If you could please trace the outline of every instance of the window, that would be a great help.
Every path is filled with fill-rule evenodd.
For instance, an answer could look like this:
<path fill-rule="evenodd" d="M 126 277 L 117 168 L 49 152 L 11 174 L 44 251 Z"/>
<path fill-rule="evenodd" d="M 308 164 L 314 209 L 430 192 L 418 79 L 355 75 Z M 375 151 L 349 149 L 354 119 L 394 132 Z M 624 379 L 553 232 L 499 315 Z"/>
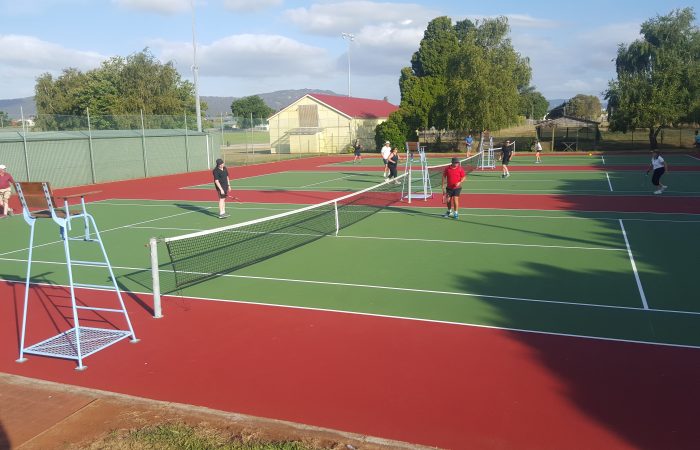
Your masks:
<path fill-rule="evenodd" d="M 319 120 L 318 117 L 318 109 L 317 105 L 299 105 L 298 109 L 299 121 L 299 127 L 318 127 Z"/>

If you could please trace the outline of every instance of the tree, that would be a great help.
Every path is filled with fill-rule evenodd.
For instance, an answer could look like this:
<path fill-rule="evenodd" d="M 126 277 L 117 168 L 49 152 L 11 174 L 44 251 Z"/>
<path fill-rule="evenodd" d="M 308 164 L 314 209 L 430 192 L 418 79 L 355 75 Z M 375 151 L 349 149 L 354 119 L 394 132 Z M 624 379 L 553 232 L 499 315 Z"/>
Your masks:
<path fill-rule="evenodd" d="M 568 101 L 566 111 L 569 116 L 591 120 L 598 120 L 601 114 L 602 105 L 598 96 L 578 94 Z"/>
<path fill-rule="evenodd" d="M 4 127 L 9 125 L 10 121 L 8 113 L 4 111 L 0 111 L 0 127 Z"/>
<path fill-rule="evenodd" d="M 402 115 L 401 110 L 391 113 L 388 119 L 378 125 L 375 130 L 375 138 L 376 148 L 379 149 L 387 141 L 391 142 L 392 146 L 401 149 L 405 148 L 406 137 L 409 131 L 405 119 Z"/>
<path fill-rule="evenodd" d="M 448 64 L 446 98 L 447 123 L 449 128 L 464 131 L 475 129 L 499 129 L 517 123 L 522 101 L 520 92 L 528 87 L 531 75 L 529 60 L 520 56 L 513 48 L 508 36 L 509 28 L 506 17 L 487 19 L 466 31 L 457 52 L 450 56 Z"/>
<path fill-rule="evenodd" d="M 253 124 L 250 119 L 261 118 L 267 118 L 273 114 L 274 110 L 265 104 L 264 100 L 260 97 L 256 95 L 241 98 L 233 101 L 231 105 L 231 111 L 235 117 L 240 117 L 241 119 L 238 123 L 241 128 L 252 128 Z"/>
<path fill-rule="evenodd" d="M 506 18 L 488 19 L 476 24 L 468 20 L 459 21 L 453 26 L 450 17 L 437 17 L 428 24 L 418 51 L 412 56 L 411 67 L 402 68 L 399 84 L 401 95 L 400 111 L 407 139 L 415 139 L 415 129 L 434 127 L 440 129 L 449 128 L 463 130 L 488 128 L 497 129 L 517 122 L 521 101 L 518 93 L 529 85 L 531 74 L 528 60 L 515 52 L 508 37 L 509 29 Z"/>
<path fill-rule="evenodd" d="M 700 32 L 694 24 L 695 16 L 692 7 L 673 11 L 665 16 L 658 16 L 643 23 L 641 27 L 641 38 L 627 46 L 619 45 L 616 61 L 617 79 L 610 81 L 604 97 L 608 100 L 608 118 L 611 131 L 626 131 L 640 127 L 648 129 L 650 147 L 655 150 L 658 146 L 657 138 L 662 128 L 676 125 L 690 117 L 699 105 L 700 88 L 697 77 L 700 72 Z"/>
<path fill-rule="evenodd" d="M 520 95 L 519 114 L 529 119 L 541 120 L 546 114 L 549 108 L 549 103 L 546 99 L 540 92 L 536 91 L 534 86 L 529 86 L 521 90 Z"/>
<path fill-rule="evenodd" d="M 125 57 L 113 57 L 102 63 L 100 67 L 84 73 L 74 68 L 64 69 L 61 75 L 55 79 L 48 72 L 39 76 L 35 86 L 35 98 L 38 114 L 38 125 L 45 129 L 65 129 L 70 127 L 69 122 L 75 122 L 89 108 L 91 115 L 96 116 L 93 125 L 129 127 L 129 123 L 115 123 L 116 119 L 104 117 L 132 114 L 163 115 L 182 117 L 184 113 L 195 114 L 193 85 L 188 81 L 183 81 L 172 62 L 161 63 L 146 48 L 142 51 Z M 63 119 L 61 115 L 74 117 Z M 206 111 L 206 103 L 201 110 Z"/>

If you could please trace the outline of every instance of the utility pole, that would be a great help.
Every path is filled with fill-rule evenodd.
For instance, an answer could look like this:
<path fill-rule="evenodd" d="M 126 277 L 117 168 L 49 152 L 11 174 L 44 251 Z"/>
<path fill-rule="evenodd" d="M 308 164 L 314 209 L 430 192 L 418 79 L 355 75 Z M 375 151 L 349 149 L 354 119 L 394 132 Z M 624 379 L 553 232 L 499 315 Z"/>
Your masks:
<path fill-rule="evenodd" d="M 354 40 L 355 39 L 355 35 L 348 33 L 342 33 L 341 35 L 343 39 L 349 40 L 348 41 L 348 50 L 347 54 L 348 68 L 348 97 L 352 96 L 351 95 L 350 82 L 350 69 L 351 65 L 350 60 L 350 52 L 351 44 Z"/>
<path fill-rule="evenodd" d="M 197 49 L 195 29 L 195 11 L 194 0 L 191 0 L 192 18 L 192 29 L 193 51 L 193 63 L 192 68 L 193 72 L 195 95 L 195 102 L 197 125 L 197 131 L 202 133 L 201 110 L 198 83 Z"/>

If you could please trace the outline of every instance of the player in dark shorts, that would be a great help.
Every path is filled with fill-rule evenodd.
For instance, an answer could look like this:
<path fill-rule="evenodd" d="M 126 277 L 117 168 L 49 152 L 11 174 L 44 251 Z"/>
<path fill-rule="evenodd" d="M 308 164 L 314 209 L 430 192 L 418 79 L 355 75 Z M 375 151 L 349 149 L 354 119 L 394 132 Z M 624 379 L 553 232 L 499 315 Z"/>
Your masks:
<path fill-rule="evenodd" d="M 400 184 L 397 179 L 398 170 L 398 163 L 400 158 L 398 154 L 398 148 L 394 147 L 391 152 L 387 161 L 387 166 L 389 170 L 389 175 L 388 179 L 394 181 L 392 182 L 396 184 Z"/>
<path fill-rule="evenodd" d="M 513 145 L 510 140 L 506 140 L 502 147 L 502 168 L 503 172 L 502 174 L 502 178 L 506 178 L 510 176 L 509 170 L 508 169 L 508 165 L 510 161 L 512 155 L 513 149 Z"/>
<path fill-rule="evenodd" d="M 452 158 L 451 164 L 444 169 L 442 177 L 442 188 L 444 201 L 448 209 L 443 217 L 447 218 L 451 216 L 456 220 L 459 216 L 458 212 L 459 206 L 459 198 L 462 188 L 462 184 L 466 178 L 466 174 L 463 168 L 460 166 L 458 158 Z"/>
<path fill-rule="evenodd" d="M 229 189 L 229 176 L 228 171 L 222 159 L 216 159 L 216 166 L 213 171 L 214 183 L 219 199 L 219 218 L 222 219 L 230 216 L 225 211 L 225 199 L 227 198 Z"/>
<path fill-rule="evenodd" d="M 362 149 L 362 145 L 359 141 L 359 139 L 358 138 L 353 146 L 354 151 L 354 155 L 353 164 L 362 160 L 362 154 L 361 156 Z"/>

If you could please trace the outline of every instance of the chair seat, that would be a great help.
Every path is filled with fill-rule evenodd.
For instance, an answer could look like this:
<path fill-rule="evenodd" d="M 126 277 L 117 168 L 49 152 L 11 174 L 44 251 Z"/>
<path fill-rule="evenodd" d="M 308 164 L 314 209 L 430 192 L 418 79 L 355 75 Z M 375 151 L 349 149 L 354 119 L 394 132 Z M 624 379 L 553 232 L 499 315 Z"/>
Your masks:
<path fill-rule="evenodd" d="M 31 211 L 30 214 L 33 217 L 39 219 L 52 218 L 51 214 L 49 210 L 43 210 L 39 211 Z M 65 209 L 54 209 L 55 213 L 57 217 L 62 218 L 66 218 Z M 83 214 L 83 210 L 71 210 L 70 213 L 71 216 L 77 216 Z"/>

